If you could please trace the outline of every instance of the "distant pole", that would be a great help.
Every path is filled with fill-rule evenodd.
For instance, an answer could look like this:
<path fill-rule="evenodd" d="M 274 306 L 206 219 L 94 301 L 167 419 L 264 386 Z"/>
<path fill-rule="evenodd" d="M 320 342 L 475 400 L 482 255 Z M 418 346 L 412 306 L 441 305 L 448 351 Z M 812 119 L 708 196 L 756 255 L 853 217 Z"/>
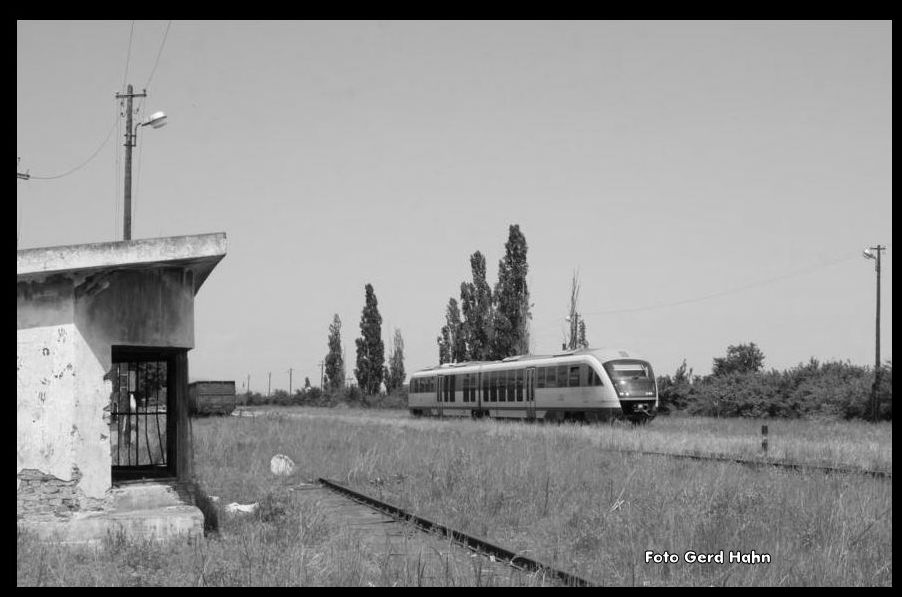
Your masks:
<path fill-rule="evenodd" d="M 875 344 L 875 375 L 874 384 L 872 390 L 872 418 L 875 423 L 878 419 L 879 401 L 879 387 L 881 375 L 880 344 L 880 320 L 881 288 L 881 254 L 886 248 L 878 244 L 876 247 L 871 248 L 876 251 L 876 321 Z"/>
<path fill-rule="evenodd" d="M 320 361 L 319 365 L 321 369 L 321 383 L 320 387 L 323 392 L 324 390 L 324 361 Z"/>
<path fill-rule="evenodd" d="M 269 372 L 268 375 L 268 385 L 267 398 L 269 398 L 271 393 L 271 372 Z"/>
<path fill-rule="evenodd" d="M 247 377 L 247 390 L 248 396 L 250 393 L 250 374 L 248 374 Z"/>
<path fill-rule="evenodd" d="M 126 98 L 126 127 L 125 140 L 124 185 L 124 211 L 123 240 L 131 240 L 131 190 L 132 168 L 132 149 L 135 144 L 134 135 L 135 131 L 132 130 L 133 114 L 133 97 L 146 97 L 146 92 L 137 94 L 133 93 L 133 87 L 130 83 L 125 94 L 116 93 L 116 98 Z"/>
<path fill-rule="evenodd" d="M 289 396 L 291 396 L 292 392 L 292 384 L 293 370 L 291 367 L 289 370 Z"/>

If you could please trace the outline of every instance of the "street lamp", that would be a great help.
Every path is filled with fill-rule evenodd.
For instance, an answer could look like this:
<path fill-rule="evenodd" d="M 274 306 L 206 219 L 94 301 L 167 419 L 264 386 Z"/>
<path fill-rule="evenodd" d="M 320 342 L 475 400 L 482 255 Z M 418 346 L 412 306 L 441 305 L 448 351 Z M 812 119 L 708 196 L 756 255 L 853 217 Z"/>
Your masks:
<path fill-rule="evenodd" d="M 123 240 L 131 240 L 131 181 L 132 159 L 132 149 L 136 144 L 137 131 L 139 127 L 148 125 L 156 129 L 166 125 L 166 115 L 162 112 L 156 112 L 144 121 L 132 127 L 132 102 L 134 97 L 146 97 L 146 90 L 141 93 L 134 93 L 132 85 L 128 85 L 126 93 L 122 94 L 116 93 L 117 98 L 125 98 L 127 103 L 126 110 L 125 172 L 124 193 L 124 217 Z"/>
<path fill-rule="evenodd" d="M 878 244 L 877 246 L 868 248 L 863 251 L 863 256 L 867 259 L 871 259 L 875 260 L 876 280 L 876 325 L 875 366 L 875 376 L 872 391 L 871 403 L 872 419 L 875 423 L 878 417 L 879 403 L 879 387 L 881 371 L 880 354 L 880 289 L 881 267 L 881 253 L 886 248 Z"/>

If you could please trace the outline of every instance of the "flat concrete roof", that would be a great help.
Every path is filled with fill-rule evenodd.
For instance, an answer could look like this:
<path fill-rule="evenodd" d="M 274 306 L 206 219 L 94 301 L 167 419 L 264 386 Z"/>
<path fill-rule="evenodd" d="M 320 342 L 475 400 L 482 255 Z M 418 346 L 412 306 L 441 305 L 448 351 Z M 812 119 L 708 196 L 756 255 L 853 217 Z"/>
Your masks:
<path fill-rule="evenodd" d="M 17 281 L 40 279 L 52 274 L 83 273 L 121 269 L 137 269 L 180 266 L 192 269 L 195 273 L 195 294 L 215 266 L 226 254 L 227 244 L 226 233 L 219 233 L 170 237 L 25 249 L 17 250 Z"/>

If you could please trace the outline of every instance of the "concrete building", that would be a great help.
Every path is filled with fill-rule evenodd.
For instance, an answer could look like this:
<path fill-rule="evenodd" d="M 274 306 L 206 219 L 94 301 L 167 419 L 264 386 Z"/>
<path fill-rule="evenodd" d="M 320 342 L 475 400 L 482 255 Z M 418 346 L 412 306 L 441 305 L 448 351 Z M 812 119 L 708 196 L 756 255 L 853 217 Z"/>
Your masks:
<path fill-rule="evenodd" d="M 188 411 L 188 352 L 194 345 L 194 295 L 227 251 L 225 233 L 212 234 L 18 250 L 17 255 L 17 523 L 46 537 L 55 536 L 66 542 L 96 541 L 112 531 L 161 538 L 179 533 L 196 534 L 202 532 L 203 516 L 191 501 L 192 450 Z"/>

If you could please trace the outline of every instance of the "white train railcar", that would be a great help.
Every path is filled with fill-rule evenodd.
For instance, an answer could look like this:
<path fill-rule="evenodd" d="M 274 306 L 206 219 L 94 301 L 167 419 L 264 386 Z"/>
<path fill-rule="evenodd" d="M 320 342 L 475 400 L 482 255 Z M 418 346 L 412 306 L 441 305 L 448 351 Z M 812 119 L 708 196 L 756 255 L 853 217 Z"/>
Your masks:
<path fill-rule="evenodd" d="M 419 371 L 410 376 L 408 408 L 413 415 L 514 418 L 548 420 L 605 420 L 612 416 L 622 416 L 640 422 L 656 416 L 658 405 L 657 383 L 651 365 L 646 359 L 630 351 L 619 349 L 584 349 L 543 356 L 517 356 L 498 361 L 447 364 Z"/>

